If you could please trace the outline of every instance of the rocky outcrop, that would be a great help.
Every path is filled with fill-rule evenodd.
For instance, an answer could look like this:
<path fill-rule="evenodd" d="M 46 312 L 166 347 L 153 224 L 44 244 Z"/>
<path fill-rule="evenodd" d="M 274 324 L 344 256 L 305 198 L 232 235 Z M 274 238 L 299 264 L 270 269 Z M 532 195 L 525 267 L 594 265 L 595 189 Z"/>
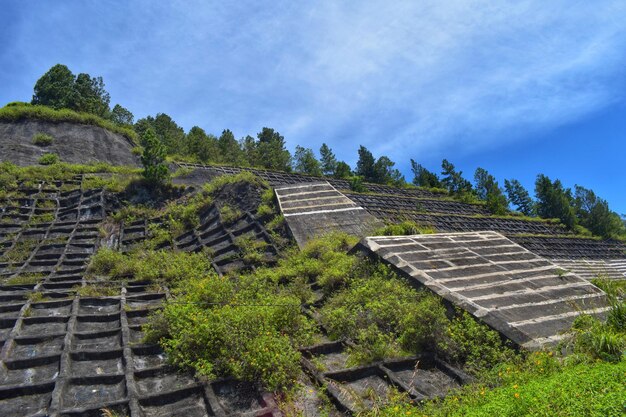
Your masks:
<path fill-rule="evenodd" d="M 8 161 L 22 166 L 36 164 L 41 155 L 45 153 L 56 153 L 62 162 L 76 163 L 103 162 L 115 165 L 122 165 L 139 166 L 139 158 L 131 152 L 135 145 L 126 137 L 97 126 L 65 122 L 57 123 L 41 120 L 34 120 L 30 119 L 17 122 L 0 122 L 0 161 Z M 33 144 L 33 136 L 38 133 L 44 133 L 52 136 L 54 140 L 50 145 L 42 146 Z"/>

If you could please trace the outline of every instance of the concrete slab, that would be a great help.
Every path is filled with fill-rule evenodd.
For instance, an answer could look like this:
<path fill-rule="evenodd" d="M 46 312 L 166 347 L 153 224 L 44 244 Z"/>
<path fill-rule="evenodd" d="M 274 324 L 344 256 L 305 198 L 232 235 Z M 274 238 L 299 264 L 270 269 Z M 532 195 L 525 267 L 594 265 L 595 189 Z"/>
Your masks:
<path fill-rule="evenodd" d="M 342 231 L 352 235 L 365 236 L 384 224 L 337 190 L 329 182 L 320 182 L 289 185 L 275 188 L 275 192 L 279 203 L 279 207 L 286 220 L 291 232 L 299 246 L 303 247 L 308 241 L 314 237 L 320 236 L 331 231 Z"/>
<path fill-rule="evenodd" d="M 561 266 L 565 269 L 572 272 L 577 275 L 588 280 L 599 278 L 618 280 L 626 280 L 626 259 L 609 259 L 605 260 L 599 259 L 554 259 L 553 262 Z"/>
<path fill-rule="evenodd" d="M 358 245 L 361 250 L 378 255 L 414 283 L 428 288 L 448 301 L 466 310 L 522 347 L 537 349 L 560 341 L 575 318 L 582 313 L 602 316 L 608 309 L 605 293 L 584 279 L 563 269 L 554 263 L 536 255 L 498 233 L 483 232 L 455 233 L 393 237 L 366 237 Z"/>

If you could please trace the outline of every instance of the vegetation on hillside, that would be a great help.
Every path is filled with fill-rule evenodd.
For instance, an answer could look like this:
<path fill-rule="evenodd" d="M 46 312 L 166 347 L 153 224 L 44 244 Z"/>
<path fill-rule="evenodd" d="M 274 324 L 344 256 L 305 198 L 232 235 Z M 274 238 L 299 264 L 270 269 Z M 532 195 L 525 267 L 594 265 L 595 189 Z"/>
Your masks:
<path fill-rule="evenodd" d="M 0 108 L 0 121 L 9 122 L 16 122 L 24 120 L 41 120 L 56 123 L 67 122 L 91 125 L 101 127 L 110 131 L 121 135 L 136 143 L 138 142 L 136 133 L 127 126 L 118 125 L 109 120 L 105 119 L 93 114 L 79 112 L 65 108 L 57 110 L 53 108 L 41 105 L 32 105 L 28 103 L 16 102 L 7 104 L 5 107 Z"/>
<path fill-rule="evenodd" d="M 339 161 L 329 146 L 322 143 L 319 160 L 312 149 L 298 146 L 293 156 L 286 147 L 285 138 L 272 128 L 265 127 L 254 137 L 249 135 L 237 140 L 231 130 L 225 129 L 218 138 L 195 125 L 186 133 L 169 115 L 162 113 L 140 119 L 135 123 L 132 113 L 119 104 L 109 109 L 110 97 L 101 78 L 83 74 L 74 75 L 66 66 L 57 63 L 35 83 L 32 107 L 22 103 L 13 103 L 0 110 L 0 120 L 17 120 L 31 116 L 54 121 L 66 120 L 102 126 L 133 139 L 142 138 L 147 130 L 152 130 L 170 158 L 196 162 L 256 167 L 319 176 L 350 179 L 352 191 L 367 191 L 363 182 L 407 186 L 406 181 L 391 159 L 384 155 L 377 158 L 364 146 L 359 146 L 357 163 L 354 170 L 343 161 Z M 445 158 L 442 162 L 440 176 L 411 159 L 411 166 L 414 176 L 410 184 L 436 190 L 445 189 L 450 196 L 467 203 L 481 203 L 494 215 L 507 215 L 510 204 L 525 216 L 536 216 L 547 219 L 556 218 L 567 227 L 578 234 L 591 234 L 605 238 L 626 239 L 626 227 L 623 219 L 610 209 L 607 202 L 595 195 L 593 191 L 577 185 L 574 192 L 564 187 L 559 180 L 553 181 L 541 174 L 537 176 L 534 201 L 518 180 L 504 180 L 504 190 L 495 178 L 483 168 L 476 168 L 473 184 Z"/>

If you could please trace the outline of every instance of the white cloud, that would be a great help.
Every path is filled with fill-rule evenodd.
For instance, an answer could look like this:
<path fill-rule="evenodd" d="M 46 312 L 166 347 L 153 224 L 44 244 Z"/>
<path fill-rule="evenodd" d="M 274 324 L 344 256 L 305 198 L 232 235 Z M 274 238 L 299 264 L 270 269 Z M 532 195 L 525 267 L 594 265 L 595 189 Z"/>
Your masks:
<path fill-rule="evenodd" d="M 554 2 L 495 3 L 491 1 L 426 2 L 399 4 L 395 2 L 374 2 L 342 9 L 332 6 L 320 13 L 322 36 L 314 43 L 315 59 L 301 67 L 305 79 L 314 85 L 315 103 L 303 110 L 319 115 L 311 117 L 312 123 L 326 122 L 331 125 L 329 133 L 345 124 L 357 129 L 353 135 L 375 150 L 395 155 L 447 147 L 454 143 L 466 148 L 478 148 L 519 137 L 520 127 L 527 134 L 538 129 L 549 129 L 594 111 L 624 97 L 615 87 L 626 73 L 626 21 L 615 17 L 626 15 L 626 4 L 603 2 L 582 3 Z M 464 138 L 471 138 L 472 143 L 463 143 Z"/>
<path fill-rule="evenodd" d="M 150 1 L 101 4 L 76 2 L 72 6 L 58 7 L 55 1 L 21 12 L 21 22 L 7 47 L 40 62 L 65 62 L 74 70 L 104 76 L 113 98 L 140 115 L 166 111 L 187 128 L 197 124 L 216 134 L 228 127 L 239 136 L 255 132 L 268 125 L 283 133 L 292 147 L 297 144 L 316 148 L 325 140 L 341 155 L 355 154 L 358 143 L 368 146 L 375 154 L 385 153 L 397 160 L 454 146 L 455 150 L 474 151 L 563 124 L 599 110 L 623 98 L 626 67 L 626 2 L 618 1 L 573 2 L 569 0 L 538 1 L 448 0 L 342 2 L 323 0 L 309 4 L 280 0 L 265 5 L 260 2 L 182 1 L 160 5 Z"/>

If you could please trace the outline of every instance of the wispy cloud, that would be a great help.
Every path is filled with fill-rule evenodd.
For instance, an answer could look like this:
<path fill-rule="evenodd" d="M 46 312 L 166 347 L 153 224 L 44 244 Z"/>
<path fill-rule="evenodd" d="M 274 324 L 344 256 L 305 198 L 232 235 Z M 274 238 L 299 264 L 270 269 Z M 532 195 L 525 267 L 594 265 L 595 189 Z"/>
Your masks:
<path fill-rule="evenodd" d="M 0 64 L 17 56 L 25 57 L 23 68 L 38 77 L 44 65 L 65 62 L 74 70 L 104 75 L 113 98 L 140 115 L 166 111 L 187 128 L 196 123 L 218 134 L 222 128 L 232 128 L 238 136 L 255 132 L 265 125 L 275 127 L 294 144 L 317 147 L 325 140 L 342 153 L 353 153 L 358 143 L 397 159 L 450 147 L 472 151 L 520 138 L 530 132 L 550 129 L 599 110 L 623 98 L 626 74 L 626 3 L 619 1 L 574 2 L 570 1 L 395 1 L 339 2 L 327 0 L 304 6 L 302 2 L 278 1 L 263 6 L 260 2 L 182 1 L 174 3 L 134 2 L 37 2 L 35 9 L 9 13 L 17 22 L 10 30 L 11 43 L 2 45 Z M 5 73 L 1 81 L 9 82 Z"/>

